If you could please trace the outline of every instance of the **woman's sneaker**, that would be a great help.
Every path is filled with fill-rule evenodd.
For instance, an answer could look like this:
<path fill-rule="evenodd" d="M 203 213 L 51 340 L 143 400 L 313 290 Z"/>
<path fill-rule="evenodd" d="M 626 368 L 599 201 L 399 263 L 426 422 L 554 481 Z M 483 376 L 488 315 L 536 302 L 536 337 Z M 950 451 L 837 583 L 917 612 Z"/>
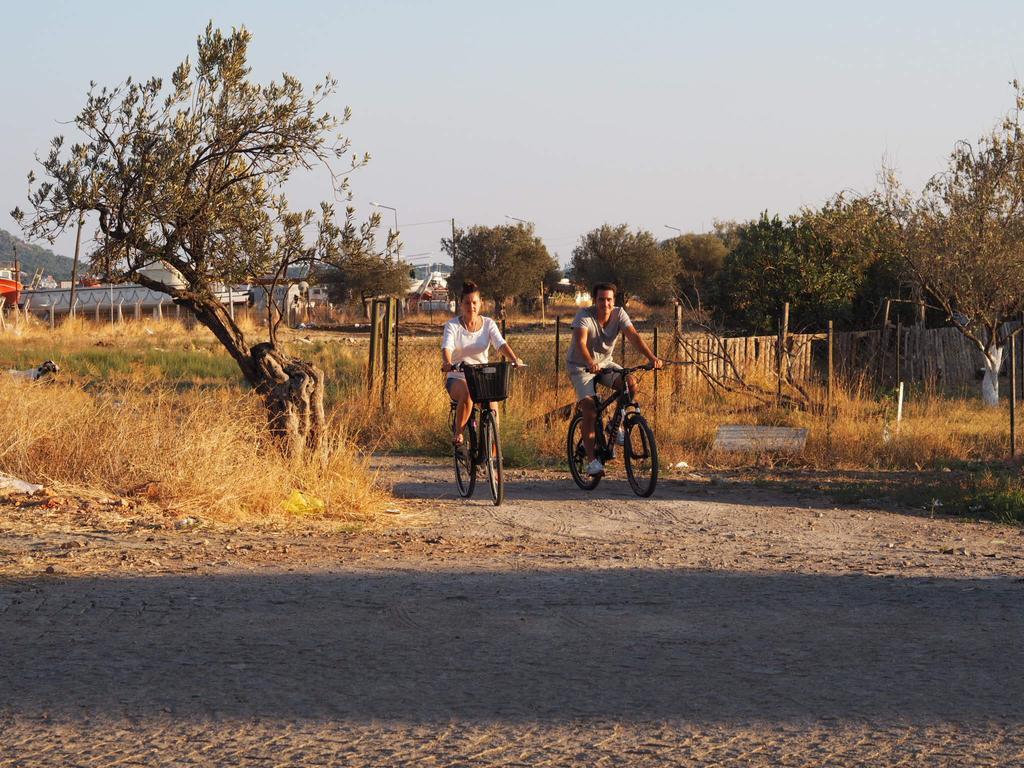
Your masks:
<path fill-rule="evenodd" d="M 602 463 L 599 459 L 592 460 L 587 468 L 587 475 L 591 477 L 601 477 L 604 473 L 604 467 Z"/>

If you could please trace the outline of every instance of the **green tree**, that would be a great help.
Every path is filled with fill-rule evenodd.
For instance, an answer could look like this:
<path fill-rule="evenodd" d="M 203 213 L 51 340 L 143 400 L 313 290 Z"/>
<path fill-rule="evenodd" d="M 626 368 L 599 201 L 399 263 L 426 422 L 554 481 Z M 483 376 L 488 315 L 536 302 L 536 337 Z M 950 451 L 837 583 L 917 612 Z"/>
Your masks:
<path fill-rule="evenodd" d="M 208 327 L 237 363 L 244 378 L 264 400 L 271 429 L 292 456 L 319 442 L 324 426 L 323 373 L 312 364 L 290 356 L 278 346 L 273 315 L 265 338 L 257 343 L 234 322 L 214 291 L 217 284 L 266 277 L 277 284 L 296 270 L 374 250 L 375 217 L 357 226 L 351 206 L 338 223 L 332 206 L 324 202 L 319 210 L 291 211 L 281 189 L 294 172 L 320 163 L 332 170 L 332 198 L 347 194 L 347 177 L 340 173 L 361 166 L 368 158 L 349 157 L 350 142 L 337 132 L 349 117 L 348 110 L 339 118 L 323 110 L 337 86 L 329 76 L 309 91 L 290 74 L 263 85 L 251 81 L 247 57 L 250 35 L 243 27 L 226 34 L 209 26 L 198 39 L 195 63 L 187 59 L 174 70 L 168 88 L 156 77 L 140 83 L 130 79 L 112 88 L 90 86 L 85 105 L 73 122 L 81 137 L 68 147 L 62 135 L 55 138 L 41 163 L 46 179 L 39 183 L 29 174 L 31 214 L 13 213 L 29 237 L 52 239 L 84 214 L 98 222 L 89 256 L 92 272 L 111 282 L 136 282 L 169 295 Z M 147 266 L 163 263 L 179 277 L 166 283 L 143 271 Z"/>
<path fill-rule="evenodd" d="M 717 234 L 697 234 L 689 233 L 670 239 L 663 244 L 674 253 L 677 261 L 676 270 L 676 294 L 678 298 L 693 307 L 699 308 L 710 295 L 718 274 L 722 267 L 728 251 L 724 242 Z"/>
<path fill-rule="evenodd" d="M 727 255 L 717 281 L 716 310 L 728 325 L 751 332 L 774 332 L 783 303 L 789 302 L 791 316 L 801 325 L 822 329 L 830 319 L 850 328 L 858 323 L 868 324 L 878 304 L 897 289 L 888 281 L 896 279 L 892 266 L 897 260 L 893 230 L 882 211 L 871 201 L 859 198 L 851 200 L 840 194 L 819 210 L 807 209 L 783 222 L 779 215 L 769 218 L 766 212 L 758 220 L 738 227 L 736 247 Z"/>
<path fill-rule="evenodd" d="M 386 295 L 404 297 L 411 282 L 409 276 L 410 268 L 407 263 L 383 257 L 381 254 L 358 252 L 348 254 L 320 272 L 318 279 L 325 286 L 332 301 L 343 303 L 359 300 L 366 315 L 369 300 L 374 297 Z"/>
<path fill-rule="evenodd" d="M 1001 125 L 974 143 L 958 142 L 952 151 L 945 171 L 933 177 L 915 199 L 902 190 L 891 173 L 887 177 L 883 197 L 900 235 L 900 244 L 910 271 L 929 296 L 941 306 L 949 321 L 983 354 L 986 370 L 981 385 L 982 401 L 991 406 L 998 405 L 998 375 L 1005 347 L 1024 308 L 1024 126 L 1020 120 L 1024 104 L 1024 90 L 1015 80 L 1016 99 L 1015 108 Z"/>
<path fill-rule="evenodd" d="M 819 259 L 826 277 L 822 284 L 836 295 L 836 315 L 832 318 L 855 328 L 877 327 L 880 310 L 886 299 L 898 296 L 905 271 L 896 230 L 884 207 L 873 197 L 851 197 L 840 193 L 819 209 L 805 209 L 793 220 L 804 238 L 808 259 Z"/>
<path fill-rule="evenodd" d="M 571 268 L 574 279 L 588 286 L 598 282 L 614 282 L 618 289 L 618 298 L 622 306 L 626 306 L 630 298 L 637 296 L 649 303 L 661 303 L 671 298 L 674 290 L 677 265 L 674 253 L 662 247 L 650 232 L 644 231 L 631 232 L 626 224 L 615 226 L 605 224 L 583 235 L 573 252 Z"/>
<path fill-rule="evenodd" d="M 455 231 L 454 239 L 442 239 L 441 247 L 452 258 L 453 268 L 448 280 L 449 288 L 456 297 L 463 281 L 472 279 L 479 285 L 483 294 L 493 300 L 497 313 L 509 298 L 538 296 L 543 281 L 558 269 L 557 263 L 539 237 L 535 235 L 533 225 L 519 223 L 489 227 L 479 225 Z"/>

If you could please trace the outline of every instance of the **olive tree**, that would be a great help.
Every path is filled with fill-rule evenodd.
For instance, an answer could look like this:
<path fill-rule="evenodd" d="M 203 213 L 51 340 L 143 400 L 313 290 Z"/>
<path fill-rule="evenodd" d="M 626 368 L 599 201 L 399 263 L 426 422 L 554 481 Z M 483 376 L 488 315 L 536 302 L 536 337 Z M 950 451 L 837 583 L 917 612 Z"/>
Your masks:
<path fill-rule="evenodd" d="M 630 298 L 638 296 L 645 301 L 655 303 L 667 300 L 673 295 L 679 265 L 674 252 L 662 247 L 651 233 L 643 230 L 631 232 L 626 224 L 615 226 L 605 224 L 583 235 L 573 251 L 571 269 L 576 280 L 585 282 L 588 286 L 598 282 L 614 282 L 618 289 L 618 298 L 622 306 L 626 306 Z"/>
<path fill-rule="evenodd" d="M 984 404 L 998 405 L 998 376 L 1005 347 L 1024 308 L 1024 139 L 1020 117 L 1024 102 L 1024 92 L 1016 82 L 1016 108 L 1001 125 L 975 143 L 958 142 L 949 157 L 947 169 L 933 177 L 916 198 L 903 191 L 891 171 L 885 175 L 884 199 L 898 227 L 908 268 L 930 298 L 938 303 L 953 325 L 981 352 L 986 367 L 980 388 Z"/>
<path fill-rule="evenodd" d="M 366 163 L 368 156 L 349 156 L 350 142 L 338 132 L 350 117 L 347 108 L 340 118 L 326 111 L 325 102 L 336 90 L 336 82 L 329 76 L 309 90 L 289 74 L 263 85 L 252 81 L 246 57 L 251 35 L 243 27 L 224 34 L 210 25 L 198 39 L 195 62 L 187 59 L 174 70 L 168 88 L 157 76 L 142 83 L 129 79 L 112 88 L 90 85 L 85 105 L 72 122 L 79 135 L 69 142 L 59 135 L 40 161 L 45 179 L 29 174 L 29 212 L 13 211 L 27 236 L 53 239 L 84 214 L 97 223 L 89 256 L 93 273 L 112 283 L 134 282 L 170 296 L 216 336 L 268 408 L 269 426 L 291 456 L 318 444 L 324 424 L 323 374 L 315 365 L 288 355 L 278 343 L 277 326 L 283 313 L 271 311 L 265 334 L 253 339 L 235 323 L 217 295 L 217 286 L 258 278 L 269 279 L 271 289 L 296 271 L 373 251 L 376 216 L 358 225 L 351 205 L 336 218 L 332 203 L 322 203 L 319 210 L 290 210 L 282 188 L 294 172 L 322 166 L 329 170 L 332 200 L 344 199 L 348 183 L 345 173 Z M 161 279 L 151 266 L 164 267 L 175 279 Z"/>
<path fill-rule="evenodd" d="M 542 283 L 558 269 L 557 261 L 551 256 L 543 242 L 535 233 L 533 225 L 519 223 L 494 226 L 479 225 L 454 231 L 452 239 L 444 238 L 441 243 L 442 249 L 452 258 L 453 266 L 448 285 L 453 294 L 457 294 L 463 280 L 473 280 L 479 285 L 483 294 L 493 300 L 497 313 L 509 298 L 538 295 Z"/>
<path fill-rule="evenodd" d="M 374 297 L 385 295 L 403 297 L 406 293 L 411 282 L 409 264 L 372 253 L 351 253 L 338 260 L 334 260 L 330 266 L 320 272 L 318 278 L 320 283 L 326 287 L 332 300 L 340 303 L 359 300 L 364 314 L 368 316 L 368 302 Z"/>
<path fill-rule="evenodd" d="M 670 239 L 664 242 L 663 246 L 674 253 L 677 261 L 677 270 L 675 291 L 678 298 L 694 308 L 700 309 L 721 269 L 729 251 L 722 239 L 716 234 L 710 233 L 706 234 L 686 233 Z"/>

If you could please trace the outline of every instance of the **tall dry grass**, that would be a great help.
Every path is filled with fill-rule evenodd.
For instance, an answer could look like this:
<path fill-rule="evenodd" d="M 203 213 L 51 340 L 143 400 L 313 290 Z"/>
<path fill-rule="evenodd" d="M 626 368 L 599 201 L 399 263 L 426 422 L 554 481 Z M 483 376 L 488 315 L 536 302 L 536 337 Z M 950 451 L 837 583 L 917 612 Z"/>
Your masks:
<path fill-rule="evenodd" d="M 326 439 L 320 450 L 295 464 L 285 459 L 270 442 L 260 401 L 243 387 L 238 369 L 209 332 L 170 320 L 109 325 L 73 319 L 52 330 L 41 323 L 29 323 L 0 336 L 0 369 L 34 366 L 46 358 L 56 359 L 63 369 L 55 381 L 28 383 L 0 375 L 0 471 L 34 482 L 117 495 L 142 495 L 173 514 L 232 521 L 282 519 L 293 516 L 281 506 L 294 489 L 323 502 L 323 510 L 314 515 L 358 526 L 372 522 L 390 499 L 365 453 L 358 448 L 345 409 L 331 409 Z M 334 352 L 323 356 L 335 368 L 351 365 L 344 354 Z"/>
<path fill-rule="evenodd" d="M 78 445 L 37 447 L 35 464 L 18 464 L 29 475 L 69 482 L 97 482 L 111 489 L 126 488 L 125 476 L 141 483 L 157 475 L 151 453 L 170 450 L 176 470 L 162 469 L 167 498 L 184 506 L 192 492 L 198 505 L 269 515 L 281 494 L 297 488 L 331 499 L 329 514 L 342 515 L 375 502 L 359 497 L 369 478 L 363 461 L 349 446 L 356 440 L 364 451 L 389 450 L 444 455 L 450 450 L 447 429 L 448 401 L 439 367 L 438 338 L 402 339 L 400 358 L 400 386 L 383 411 L 365 392 L 366 346 L 334 335 L 285 334 L 291 352 L 318 363 L 327 373 L 328 407 L 342 441 L 304 468 L 291 468 L 267 457 L 259 407 L 246 397 L 236 367 L 208 332 L 171 321 L 97 325 L 78 320 L 52 331 L 40 323 L 0 338 L 0 366 L 35 364 L 51 356 L 63 365 L 62 387 L 37 390 L 58 393 L 61 433 L 89 435 Z M 673 398 L 670 373 L 661 374 L 656 409 L 652 373 L 640 380 L 640 401 L 656 430 L 663 463 L 709 468 L 774 465 L 853 470 L 926 469 L 963 462 L 1002 460 L 1007 455 L 1008 427 L 1005 409 L 986 409 L 976 398 L 946 396 L 912 388 L 907 393 L 903 421 L 897 426 L 892 398 L 879 398 L 872 387 L 855 382 L 836 388 L 832 419 L 819 407 L 801 411 L 761 406 L 741 395 L 717 397 L 705 387 L 688 384 Z M 531 367 L 514 375 L 514 387 L 501 419 L 504 450 L 510 465 L 563 464 L 566 422 L 542 417 L 574 398 L 564 370 L 555 375 L 552 335 L 510 334 L 510 342 Z M 722 453 L 712 449 L 716 430 L 721 424 L 766 424 L 805 427 L 810 431 L 806 448 L 799 456 Z M 211 427 L 194 430 L 193 444 L 187 451 L 167 439 L 184 422 Z M 77 403 L 75 410 L 101 416 L 106 426 L 72 424 L 69 402 Z M 115 447 L 107 464 L 85 461 L 92 445 Z M 11 447 L 5 445 L 0 467 L 14 467 Z M 148 435 L 130 447 L 120 448 L 130 434 Z M 825 393 L 812 388 L 812 401 L 821 405 Z M 45 404 L 35 400 L 32 413 L 38 414 Z M 569 340 L 563 333 L 561 357 Z"/>
<path fill-rule="evenodd" d="M 825 392 L 811 387 L 812 407 L 804 410 L 763 406 L 745 395 L 715 395 L 705 386 L 686 386 L 677 398 L 672 395 L 670 374 L 661 374 L 656 409 L 652 373 L 640 378 L 638 399 L 656 431 L 663 464 L 685 462 L 692 467 L 725 468 L 767 464 L 830 469 L 919 469 L 961 462 L 1002 460 L 1008 453 L 1008 421 L 1005 409 L 984 407 L 977 399 L 908 390 L 901 423 L 896 423 L 895 403 L 858 385 L 836 386 L 831 419 L 823 407 Z M 527 370 L 514 373 L 514 386 L 502 420 L 502 441 L 512 463 L 560 463 L 564 459 L 567 422 L 543 417 L 575 399 L 564 371 L 556 380 L 554 368 L 532 363 Z M 385 416 L 373 415 L 368 431 L 386 448 L 431 453 L 446 453 L 448 401 L 434 357 L 437 351 L 424 345 L 415 358 L 406 350 L 401 385 Z M 807 448 L 798 455 L 725 453 L 713 449 L 717 428 L 724 424 L 774 425 L 808 428 Z"/>
<path fill-rule="evenodd" d="M 26 383 L 0 377 L 0 413 L 4 416 L 0 435 L 0 470 L 36 483 L 93 490 L 116 496 L 139 496 L 155 502 L 173 514 L 220 520 L 268 520 L 289 517 L 281 505 L 294 489 L 324 501 L 323 517 L 354 523 L 368 523 L 388 501 L 365 456 L 352 444 L 346 424 L 334 418 L 322 449 L 298 463 L 288 462 L 268 440 L 263 411 L 256 397 L 236 389 L 182 392 L 164 389 L 142 392 L 132 387 L 115 387 L 89 392 L 69 383 Z"/>

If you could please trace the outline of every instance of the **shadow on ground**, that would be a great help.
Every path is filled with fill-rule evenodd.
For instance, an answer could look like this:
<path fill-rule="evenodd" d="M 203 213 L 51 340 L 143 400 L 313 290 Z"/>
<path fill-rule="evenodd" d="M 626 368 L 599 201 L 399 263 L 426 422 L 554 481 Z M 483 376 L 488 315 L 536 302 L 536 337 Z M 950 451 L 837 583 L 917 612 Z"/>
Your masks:
<path fill-rule="evenodd" d="M 36 579 L 0 583 L 0 712 L 75 718 L 97 714 L 139 716 L 164 711 L 183 716 L 391 719 L 418 721 L 607 718 L 644 720 L 679 717 L 699 722 L 815 717 L 858 718 L 927 722 L 1012 717 L 1024 695 L 1024 584 L 1010 579 L 962 580 L 879 579 L 859 576 L 765 575 L 658 570 L 569 570 L 542 572 L 410 572 L 83 579 L 67 581 Z"/>

